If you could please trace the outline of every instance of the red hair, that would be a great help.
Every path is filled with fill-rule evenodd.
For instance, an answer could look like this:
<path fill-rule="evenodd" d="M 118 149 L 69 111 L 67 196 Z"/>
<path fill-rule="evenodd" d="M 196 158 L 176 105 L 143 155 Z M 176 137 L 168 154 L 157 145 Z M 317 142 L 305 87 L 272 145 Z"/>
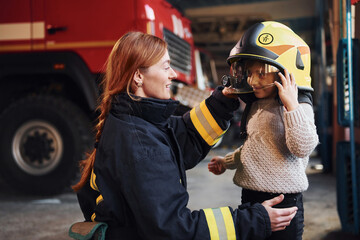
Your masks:
<path fill-rule="evenodd" d="M 166 51 L 167 45 L 165 41 L 155 36 L 138 32 L 129 32 L 122 36 L 115 44 L 106 62 L 106 69 L 104 78 L 101 84 L 103 91 L 98 108 L 100 114 L 98 117 L 98 122 L 95 128 L 96 132 L 95 142 L 99 142 L 103 129 L 105 120 L 110 110 L 113 97 L 115 95 L 122 92 L 126 92 L 130 95 L 132 93 L 133 77 L 135 73 L 138 69 L 145 69 L 157 63 L 162 58 Z M 95 148 L 88 154 L 87 159 L 80 161 L 81 180 L 71 188 L 75 191 L 79 191 L 86 183 L 88 181 L 95 162 L 96 148 Z"/>

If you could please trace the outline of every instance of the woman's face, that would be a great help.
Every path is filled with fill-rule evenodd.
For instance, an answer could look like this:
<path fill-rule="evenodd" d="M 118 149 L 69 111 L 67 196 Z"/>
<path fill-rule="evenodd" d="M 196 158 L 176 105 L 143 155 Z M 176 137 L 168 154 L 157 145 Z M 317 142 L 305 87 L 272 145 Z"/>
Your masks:
<path fill-rule="evenodd" d="M 138 76 L 142 82 L 142 86 L 136 88 L 135 95 L 146 98 L 169 99 L 171 96 L 170 89 L 171 81 L 177 77 L 177 75 L 174 71 L 170 66 L 170 59 L 167 49 L 164 55 L 159 62 L 155 64 L 144 70 L 144 69 L 140 70 Z M 133 76 L 136 83 L 137 81 L 137 76 Z"/>
<path fill-rule="evenodd" d="M 254 62 L 247 68 L 248 74 L 247 82 L 253 89 L 254 93 L 257 98 L 264 98 L 276 96 L 277 92 L 276 89 L 277 89 L 274 83 L 277 79 L 278 77 L 277 72 L 267 72 L 266 74 L 265 68 L 265 64 L 260 62 Z"/>

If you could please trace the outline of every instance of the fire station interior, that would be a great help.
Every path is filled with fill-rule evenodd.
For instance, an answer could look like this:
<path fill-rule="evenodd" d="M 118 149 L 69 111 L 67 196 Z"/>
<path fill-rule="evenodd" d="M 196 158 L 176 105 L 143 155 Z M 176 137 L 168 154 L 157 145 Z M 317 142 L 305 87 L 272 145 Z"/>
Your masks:
<path fill-rule="evenodd" d="M 84 148 L 94 146 L 90 130 L 90 121 L 96 119 L 95 109 L 97 93 L 97 84 L 103 77 L 101 70 L 108 53 L 104 49 L 111 49 L 116 41 L 101 32 L 103 28 L 89 22 L 96 22 L 109 26 L 109 20 L 120 33 L 128 25 L 132 27 L 141 21 L 142 31 L 166 38 L 167 34 L 176 47 L 174 51 L 180 52 L 177 57 L 187 73 L 177 71 L 185 77 L 174 80 L 172 84 L 178 93 L 185 93 L 196 100 L 206 98 L 216 85 L 221 85 L 222 76 L 229 73 L 229 66 L 226 61 L 231 50 L 250 26 L 261 21 L 276 21 L 287 25 L 309 45 L 311 52 L 311 82 L 315 122 L 320 143 L 311 155 L 317 175 L 329 181 L 312 192 L 316 197 L 306 203 L 316 203 L 309 212 L 320 215 L 310 219 L 308 227 L 316 228 L 320 223 L 329 232 L 325 225 L 334 220 L 344 232 L 354 234 L 356 238 L 344 237 L 326 238 L 321 240 L 346 239 L 360 239 L 360 67 L 360 0 L 190 0 L 102 1 L 103 8 L 94 8 L 98 1 L 88 1 L 92 11 L 84 9 L 84 1 L 28 1 L 22 12 L 18 1 L 3 1 L 0 7 L 4 21 L 0 23 L 0 55 L 4 61 L 0 63 L 0 76 L 5 70 L 16 76 L 3 77 L 6 82 L 3 88 L 0 109 L 0 126 L 0 163 L 0 175 L 5 175 L 10 186 L 15 186 L 25 193 L 35 193 L 34 186 L 41 195 L 59 193 L 72 179 L 78 171 L 77 162 L 72 160 L 82 157 Z M 177 28 L 178 11 L 167 28 L 155 21 L 155 12 L 165 5 L 167 14 L 172 5 L 191 21 L 191 31 L 187 32 L 189 39 L 180 39 L 180 45 L 176 41 L 179 34 L 170 29 Z M 195 53 L 199 50 L 206 55 L 212 68 L 207 68 L 213 82 L 207 89 L 198 79 Z M 242 105 L 220 144 L 239 147 L 240 123 L 245 103 Z M 119 21 L 118 25 L 113 24 L 118 15 L 108 13 L 108 7 L 115 3 L 124 6 L 141 6 L 144 15 L 134 13 L 132 17 L 121 16 L 129 22 Z M 69 11 L 64 7 L 73 4 L 87 14 L 86 18 L 79 17 L 78 11 Z M 14 20 L 7 20 L 7 8 L 15 7 Z M 64 15 L 75 17 L 77 21 L 69 21 L 69 26 L 60 21 Z M 173 98 L 181 103 L 187 102 L 186 110 L 193 106 L 193 101 Z M 326 203 L 325 187 L 331 194 L 331 204 Z M 94 39 L 83 39 L 82 30 L 89 32 Z M 206 90 L 204 95 L 193 94 L 194 89 Z M 99 18 L 101 12 L 112 18 Z M 334 213 L 332 219 L 326 218 L 328 212 Z M 202 189 L 207 180 L 200 179 Z M 110 35 L 118 33 L 109 28 Z M 149 22 L 142 24 L 145 15 Z M 30 22 L 31 13 L 36 21 Z M 37 56 L 36 61 L 27 56 Z M 46 132 L 39 135 L 37 129 Z M 209 191 L 213 191 L 212 187 L 204 188 Z M 42 113 L 34 117 L 33 112 Z M 200 67 L 206 67 L 201 60 Z M 159 30 L 167 29 L 166 34 Z M 195 48 L 191 49 L 193 39 Z M 70 55 L 72 61 L 66 62 Z M 187 51 L 183 51 L 184 42 Z M 91 59 L 89 63 L 82 59 Z M 55 152 L 52 146 L 58 146 Z M 59 7 L 66 9 L 66 14 Z M 318 203 L 325 207 L 320 209 Z M 88 26 L 82 25 L 85 20 Z M 61 61 L 56 60 L 61 55 Z M 192 198 L 197 198 L 194 192 Z"/>
<path fill-rule="evenodd" d="M 287 25 L 306 41 L 311 50 L 312 65 L 311 75 L 312 79 L 315 119 L 320 140 L 320 144 L 313 154 L 321 160 L 320 168 L 323 172 L 336 175 L 338 186 L 347 181 L 347 189 L 337 193 L 345 195 L 338 199 L 338 204 L 343 206 L 340 211 L 340 217 L 347 215 L 346 210 L 355 215 L 353 221 L 347 225 L 353 230 L 359 234 L 360 178 L 360 164 L 359 151 L 360 135 L 359 106 L 360 102 L 358 64 L 359 51 L 358 40 L 360 36 L 360 4 L 355 0 L 305 0 L 301 1 L 295 0 L 197 0 L 193 1 L 167 0 L 172 4 L 180 9 L 186 17 L 192 21 L 192 28 L 195 45 L 210 53 L 216 63 L 217 75 L 220 81 L 222 74 L 227 74 L 229 70 L 226 60 L 230 51 L 248 27 L 257 22 L 267 20 L 278 21 Z M 349 51 L 353 57 L 349 60 Z M 352 204 L 347 204 L 349 200 Z"/>

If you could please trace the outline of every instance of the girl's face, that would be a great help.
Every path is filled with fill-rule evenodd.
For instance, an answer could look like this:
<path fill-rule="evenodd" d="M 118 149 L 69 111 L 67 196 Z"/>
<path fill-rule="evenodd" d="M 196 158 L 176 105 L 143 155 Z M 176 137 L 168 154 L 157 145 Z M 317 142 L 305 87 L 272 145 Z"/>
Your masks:
<path fill-rule="evenodd" d="M 142 86 L 136 88 L 135 95 L 146 98 L 169 99 L 171 95 L 170 89 L 171 81 L 177 77 L 177 75 L 174 71 L 170 66 L 170 58 L 167 50 L 166 52 L 160 61 L 146 69 L 142 69 L 137 72 L 134 77 L 135 82 L 140 81 L 142 82 Z"/>
<path fill-rule="evenodd" d="M 250 66 L 246 66 L 248 76 L 247 81 L 249 85 L 253 88 L 254 93 L 257 98 L 262 98 L 275 97 L 277 93 L 277 89 L 274 83 L 278 78 L 278 73 L 276 72 L 266 71 L 265 69 L 266 65 L 264 63 L 255 61 L 256 62 L 252 62 Z"/>

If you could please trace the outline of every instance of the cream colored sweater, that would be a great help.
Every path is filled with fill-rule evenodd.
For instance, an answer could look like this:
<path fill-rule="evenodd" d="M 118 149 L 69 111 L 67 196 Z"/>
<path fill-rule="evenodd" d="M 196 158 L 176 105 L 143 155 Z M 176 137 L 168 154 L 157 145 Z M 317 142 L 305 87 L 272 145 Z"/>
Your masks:
<path fill-rule="evenodd" d="M 252 104 L 248 117 L 247 130 L 248 135 L 246 141 L 241 147 L 225 156 L 226 168 L 231 169 L 237 168 L 234 177 L 234 183 L 240 187 L 256 191 L 275 193 L 296 193 L 305 191 L 308 187 L 308 181 L 305 171 L 309 160 L 309 156 L 319 142 L 314 121 L 314 113 L 311 105 L 303 103 L 296 109 L 288 112 L 274 99 L 260 99 Z"/>

